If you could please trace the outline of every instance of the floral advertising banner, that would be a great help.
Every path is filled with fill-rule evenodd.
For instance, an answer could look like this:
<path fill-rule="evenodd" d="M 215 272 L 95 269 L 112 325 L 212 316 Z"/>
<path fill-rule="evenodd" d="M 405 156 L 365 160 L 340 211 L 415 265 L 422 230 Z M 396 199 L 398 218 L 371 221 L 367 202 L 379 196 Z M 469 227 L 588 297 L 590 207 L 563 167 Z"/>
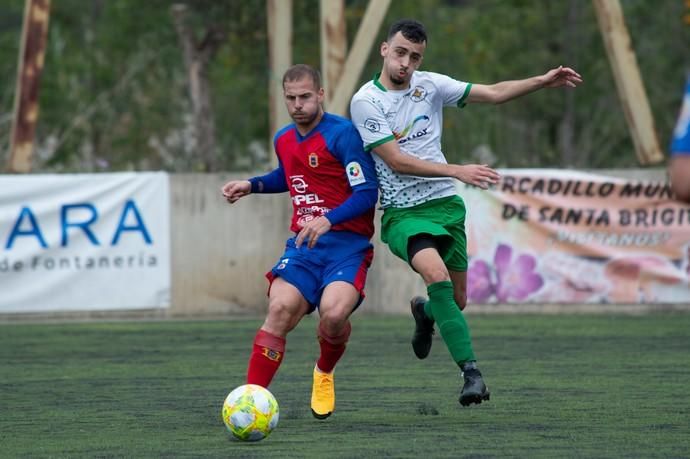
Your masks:
<path fill-rule="evenodd" d="M 461 184 L 460 195 L 465 199 L 468 210 L 467 225 L 469 261 L 468 278 L 468 298 L 473 303 L 690 303 L 690 206 L 673 200 L 666 183 L 637 181 L 565 170 L 514 169 L 502 171 L 501 183 L 487 191 Z"/>

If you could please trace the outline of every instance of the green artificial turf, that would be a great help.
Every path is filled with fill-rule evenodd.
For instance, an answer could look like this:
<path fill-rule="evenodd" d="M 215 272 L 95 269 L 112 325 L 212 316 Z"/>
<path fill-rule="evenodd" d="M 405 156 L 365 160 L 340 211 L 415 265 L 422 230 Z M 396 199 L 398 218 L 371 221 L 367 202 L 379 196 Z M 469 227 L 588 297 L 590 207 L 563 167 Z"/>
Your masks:
<path fill-rule="evenodd" d="M 315 319 L 309 316 L 289 335 L 285 360 L 270 388 L 280 404 L 280 424 L 267 440 L 251 444 L 231 441 L 219 416 L 226 393 L 244 382 L 248 355 L 260 320 L 116 322 L 62 324 L 0 324 L 0 457 L 236 457 L 240 458 L 289 457 L 367 458 L 546 457 L 690 457 L 690 314 L 605 315 L 468 315 L 481 370 L 492 393 L 490 402 L 464 409 L 457 402 L 461 378 L 440 337 L 436 335 L 430 357 L 423 361 L 414 358 L 409 342 L 413 326 L 411 317 L 354 315 L 351 342 L 336 371 L 337 409 L 325 422 L 314 419 L 310 413 L 311 373 L 318 351 Z"/>

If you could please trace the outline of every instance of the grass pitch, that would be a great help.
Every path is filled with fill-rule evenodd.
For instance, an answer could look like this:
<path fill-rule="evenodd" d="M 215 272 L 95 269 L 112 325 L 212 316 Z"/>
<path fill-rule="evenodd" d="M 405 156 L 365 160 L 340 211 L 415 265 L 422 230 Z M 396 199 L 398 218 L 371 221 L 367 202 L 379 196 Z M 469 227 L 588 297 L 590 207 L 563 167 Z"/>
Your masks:
<path fill-rule="evenodd" d="M 270 389 L 280 403 L 281 421 L 269 439 L 249 445 L 230 440 L 220 418 L 221 403 L 228 391 L 243 383 L 252 340 L 261 320 L 128 322 L 61 324 L 6 324 L 0 326 L 0 457 L 236 457 L 240 458 L 291 457 L 368 458 L 391 457 L 437 458 L 479 457 L 690 457 L 690 314 L 654 314 L 642 316 L 524 315 L 468 316 L 480 365 L 492 393 L 490 402 L 464 409 L 457 402 L 460 378 L 441 339 L 436 336 L 430 357 L 420 362 L 413 355 L 409 342 L 413 325 L 410 317 L 375 317 L 354 314 L 352 340 L 336 372 L 337 410 L 325 421 L 314 420 L 309 409 L 312 370 L 317 353 L 314 318 L 307 318 L 289 335 L 286 358 Z"/>

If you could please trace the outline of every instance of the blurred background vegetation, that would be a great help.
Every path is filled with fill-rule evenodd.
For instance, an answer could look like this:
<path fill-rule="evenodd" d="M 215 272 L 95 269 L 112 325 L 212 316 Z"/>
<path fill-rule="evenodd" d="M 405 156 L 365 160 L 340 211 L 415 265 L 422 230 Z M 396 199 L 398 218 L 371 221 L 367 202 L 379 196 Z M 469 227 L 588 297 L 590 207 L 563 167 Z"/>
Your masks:
<path fill-rule="evenodd" d="M 84 172 L 138 170 L 164 170 L 175 172 L 263 170 L 269 168 L 268 53 L 265 0 L 61 0 L 52 2 L 46 60 L 40 88 L 40 112 L 33 169 L 37 172 Z M 576 91 L 542 91 L 501 106 L 470 105 L 461 110 L 446 110 L 443 146 L 450 162 L 488 161 L 498 167 L 622 168 L 638 165 L 590 0 L 394 0 L 361 78 L 362 84 L 381 68 L 378 46 L 391 22 L 402 17 L 414 17 L 428 26 L 429 38 L 423 69 L 445 73 L 466 82 L 487 83 L 536 75 L 561 64 L 575 68 L 585 80 Z M 685 79 L 690 66 L 690 25 L 686 22 L 689 8 L 685 0 L 621 0 L 662 147 L 666 150 L 680 106 Z M 174 4 L 186 4 L 188 23 L 200 46 L 208 46 L 209 56 L 206 74 L 210 85 L 214 129 L 214 163 L 203 162 L 195 134 L 186 65 L 171 11 Z M 1 0 L 0 13 L 0 152 L 8 150 L 24 0 Z M 318 0 L 293 0 L 294 63 L 308 63 L 320 69 Z M 353 41 L 368 0 L 346 0 L 348 43 Z"/>

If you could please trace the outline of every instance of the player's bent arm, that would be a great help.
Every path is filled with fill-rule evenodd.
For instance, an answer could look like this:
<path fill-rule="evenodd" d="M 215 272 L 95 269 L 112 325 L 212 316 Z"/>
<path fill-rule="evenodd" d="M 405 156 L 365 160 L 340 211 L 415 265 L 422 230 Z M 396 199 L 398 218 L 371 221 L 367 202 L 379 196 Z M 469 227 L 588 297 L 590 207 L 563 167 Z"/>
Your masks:
<path fill-rule="evenodd" d="M 288 191 L 288 188 L 284 171 L 281 166 L 264 175 L 251 178 L 248 180 L 251 184 L 251 193 L 280 193 Z"/>
<path fill-rule="evenodd" d="M 365 188 L 355 187 L 351 196 L 337 207 L 326 214 L 325 216 L 330 222 L 334 226 L 340 223 L 353 219 L 371 208 L 376 204 L 378 197 L 378 192 L 377 188 Z"/>
<path fill-rule="evenodd" d="M 251 192 L 251 183 L 247 180 L 233 180 L 226 183 L 222 188 L 222 193 L 224 198 L 231 204 L 236 202 L 243 197 L 249 195 Z"/>
<path fill-rule="evenodd" d="M 487 189 L 489 185 L 498 183 L 500 177 L 499 173 L 487 165 L 475 164 L 462 165 L 437 163 L 419 159 L 401 152 L 397 144 L 393 141 L 389 141 L 374 148 L 375 153 L 392 169 L 399 174 L 412 175 L 424 177 L 446 177 L 455 178 L 465 183 L 479 187 L 483 189 Z"/>
<path fill-rule="evenodd" d="M 399 147 L 396 141 L 392 140 L 374 147 L 373 151 L 397 174 L 414 175 L 424 177 L 454 177 L 452 165 L 432 162 L 420 159 L 402 152 Z"/>
<path fill-rule="evenodd" d="M 231 181 L 225 184 L 222 189 L 222 194 L 230 204 L 237 202 L 241 198 L 253 193 L 280 193 L 288 190 L 286 181 L 283 170 L 280 166 L 264 176 L 254 177 L 247 180 L 237 180 Z"/>

